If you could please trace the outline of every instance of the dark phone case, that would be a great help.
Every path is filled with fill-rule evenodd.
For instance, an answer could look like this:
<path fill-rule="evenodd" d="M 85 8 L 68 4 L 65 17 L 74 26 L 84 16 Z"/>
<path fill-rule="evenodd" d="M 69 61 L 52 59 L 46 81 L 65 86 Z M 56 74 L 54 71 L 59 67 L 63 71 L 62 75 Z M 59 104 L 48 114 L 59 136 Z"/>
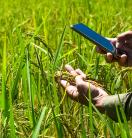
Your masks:
<path fill-rule="evenodd" d="M 76 24 L 71 26 L 72 29 L 78 33 L 82 35 L 86 38 L 91 41 L 95 44 L 99 46 L 104 50 L 107 52 L 109 52 L 113 54 L 115 56 L 117 51 L 116 50 L 116 49 L 111 42 L 99 34 L 98 34 L 94 31 L 92 30 L 88 27 L 81 23 L 80 24 Z"/>

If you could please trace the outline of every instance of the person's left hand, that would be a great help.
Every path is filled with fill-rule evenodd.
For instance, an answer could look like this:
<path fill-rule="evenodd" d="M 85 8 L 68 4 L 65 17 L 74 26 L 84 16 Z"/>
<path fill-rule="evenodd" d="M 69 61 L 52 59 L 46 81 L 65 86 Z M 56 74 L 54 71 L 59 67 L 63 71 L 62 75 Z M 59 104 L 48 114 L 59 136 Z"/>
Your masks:
<path fill-rule="evenodd" d="M 87 81 L 86 80 L 86 75 L 79 69 L 74 70 L 70 65 L 66 65 L 65 68 L 71 75 L 75 77 L 75 84 L 71 83 L 72 82 L 67 82 L 67 80 L 63 80 L 63 77 L 60 82 L 63 87 L 65 88 L 67 93 L 70 98 L 78 102 L 79 102 L 84 105 L 88 105 L 89 101 L 88 96 L 89 98 L 89 91 L 91 95 L 91 100 L 94 105 L 102 112 L 104 112 L 104 110 L 102 104 L 105 97 L 109 95 L 103 90 L 103 89 L 98 86 L 96 86 L 91 83 Z"/>

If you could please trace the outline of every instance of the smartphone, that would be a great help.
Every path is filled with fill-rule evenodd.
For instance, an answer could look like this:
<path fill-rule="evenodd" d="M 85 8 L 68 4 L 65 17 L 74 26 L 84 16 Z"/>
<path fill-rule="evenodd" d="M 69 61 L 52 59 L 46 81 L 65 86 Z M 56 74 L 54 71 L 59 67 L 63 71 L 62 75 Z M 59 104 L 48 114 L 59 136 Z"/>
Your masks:
<path fill-rule="evenodd" d="M 81 23 L 77 24 L 71 25 L 71 29 L 72 29 L 83 36 L 87 39 L 94 43 L 95 44 L 99 46 L 104 50 L 107 52 L 108 52 L 112 53 L 114 57 L 118 57 L 117 50 L 113 44 L 107 39 L 94 31 L 85 25 Z"/>

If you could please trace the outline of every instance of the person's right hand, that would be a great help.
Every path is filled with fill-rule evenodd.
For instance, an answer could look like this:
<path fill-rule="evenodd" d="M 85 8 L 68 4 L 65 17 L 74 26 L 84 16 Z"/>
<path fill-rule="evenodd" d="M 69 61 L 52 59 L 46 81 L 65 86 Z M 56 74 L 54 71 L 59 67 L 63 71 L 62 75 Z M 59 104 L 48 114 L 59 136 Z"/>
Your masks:
<path fill-rule="evenodd" d="M 117 36 L 117 38 L 108 38 L 112 43 L 115 47 L 122 51 L 124 51 L 125 54 L 120 55 L 120 58 L 119 59 L 115 59 L 111 53 L 107 53 L 104 51 L 103 51 L 98 45 L 96 49 L 98 50 L 96 51 L 102 54 L 105 54 L 106 55 L 106 59 L 109 63 L 117 61 L 115 62 L 118 62 L 121 66 L 125 66 L 128 67 L 132 66 L 132 31 L 128 31 L 126 32 L 125 32 Z"/>

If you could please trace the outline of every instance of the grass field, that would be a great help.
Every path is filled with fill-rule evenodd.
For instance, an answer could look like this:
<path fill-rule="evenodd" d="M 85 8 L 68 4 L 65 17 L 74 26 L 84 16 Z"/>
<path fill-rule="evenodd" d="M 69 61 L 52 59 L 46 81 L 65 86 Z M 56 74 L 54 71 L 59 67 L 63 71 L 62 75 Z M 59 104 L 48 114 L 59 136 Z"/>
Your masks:
<path fill-rule="evenodd" d="M 107 64 L 103 56 L 96 53 L 93 44 L 78 35 L 69 28 L 70 25 L 76 23 L 81 22 L 87 25 L 91 28 L 104 36 L 111 37 L 115 37 L 120 33 L 132 29 L 132 0 L 50 0 L 0 0 L 0 110 L 0 137 L 7 138 L 23 137 L 25 138 L 30 137 L 57 138 L 85 138 L 89 137 L 108 138 L 120 137 L 124 138 L 128 137 L 132 137 L 132 121 L 125 123 L 115 123 L 106 116 L 101 114 L 97 111 L 93 112 L 91 106 L 89 107 L 83 106 L 69 99 L 61 87 L 56 83 L 54 78 L 57 70 L 62 70 L 65 64 L 69 64 L 76 68 L 80 68 L 81 69 L 92 78 L 102 83 L 107 90 L 109 94 L 122 93 L 132 91 L 132 77 L 131 68 L 122 68 L 116 64 Z"/>

